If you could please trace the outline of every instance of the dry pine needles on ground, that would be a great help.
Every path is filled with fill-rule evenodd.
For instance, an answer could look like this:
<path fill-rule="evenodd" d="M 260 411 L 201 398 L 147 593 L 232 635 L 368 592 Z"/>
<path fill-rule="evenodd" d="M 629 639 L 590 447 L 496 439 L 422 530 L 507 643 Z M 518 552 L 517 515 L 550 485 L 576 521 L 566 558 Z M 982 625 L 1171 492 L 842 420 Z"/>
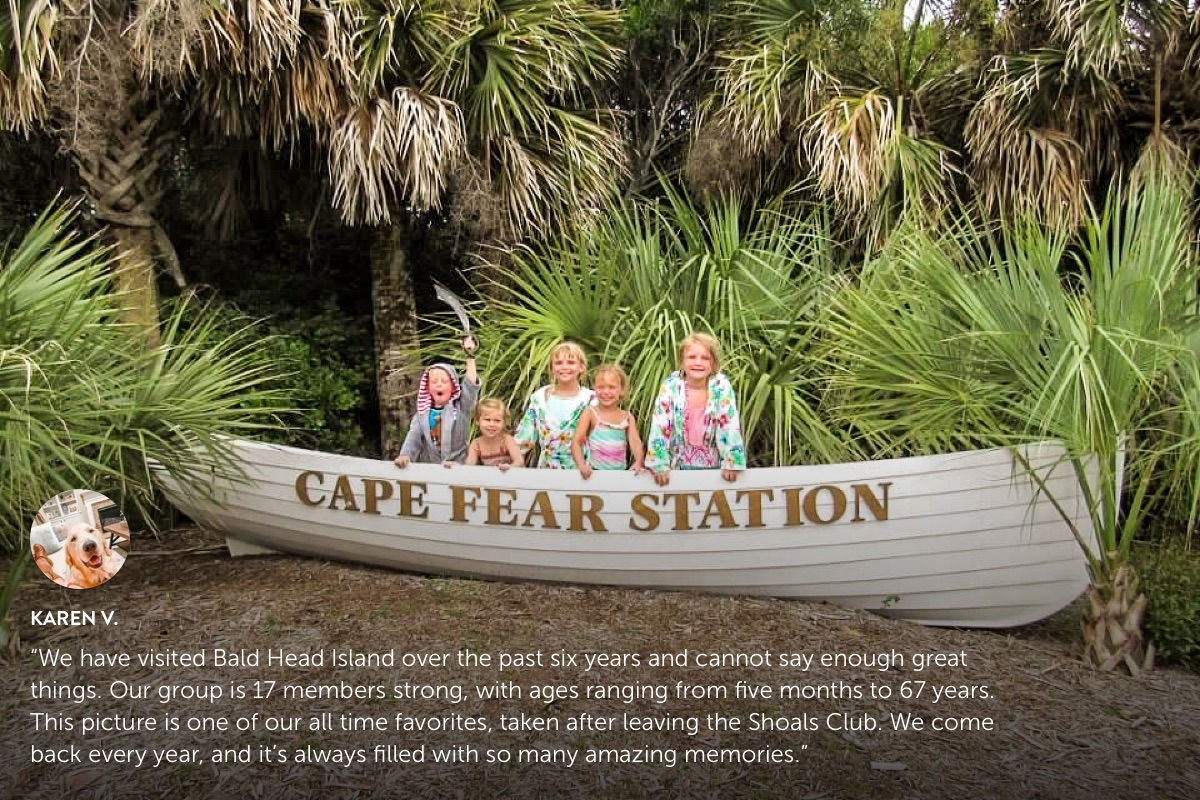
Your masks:
<path fill-rule="evenodd" d="M 1200 677 L 1163 668 L 1138 679 L 1093 671 L 1077 659 L 1076 618 L 1066 615 L 1014 632 L 932 629 L 826 605 L 789 601 L 432 578 L 290 557 L 232 560 L 214 548 L 219 538 L 185 529 L 138 550 L 110 585 L 84 593 L 61 589 L 34 572 L 21 588 L 16 607 L 25 652 L 2 673 L 0 773 L 17 798 L 146 798 L 539 797 L 956 798 L 1091 798 L 1102 792 L 1164 800 L 1200 797 Z M 194 652 L 326 654 L 323 666 L 212 666 L 42 667 L 40 652 L 53 649 L 117 654 Z M 86 750 L 195 748 L 204 762 L 142 767 L 31 763 L 32 749 L 73 744 Z M 82 738 L 77 723 L 84 716 L 226 718 L 226 732 L 98 732 Z M 116 610 L 117 627 L 44 627 L 29 624 L 33 609 Z M 445 666 L 332 666 L 329 652 L 450 655 Z M 476 751 L 479 763 L 391 763 L 376 758 L 388 748 Z M 858 654 L 874 659 L 874 666 L 781 666 L 783 653 Z M 284 687 L 380 687 L 386 698 L 340 699 L 326 695 L 284 700 Z M 98 697 L 89 701 L 31 699 L 36 685 L 95 685 Z M 461 725 L 463 719 L 484 718 L 491 731 L 396 731 L 399 718 Z M 698 667 L 697 656 L 773 654 L 771 665 Z M 223 699 L 157 699 L 159 686 L 222 687 Z M 525 657 L 521 668 L 457 664 L 457 652 Z M 395 699 L 395 687 L 461 687 L 462 698 Z M 992 731 L 931 731 L 933 719 L 992 719 Z M 36 730 L 31 710 L 77 720 L 73 732 Z M 753 719 L 813 720 L 810 730 L 749 730 Z M 276 681 L 270 698 L 232 701 L 228 693 L 259 681 Z M 300 752 L 349 752 L 352 764 L 295 763 Z M 659 762 L 582 764 L 588 751 L 623 754 Z M 650 654 L 686 652 L 689 666 L 648 667 Z M 565 730 L 587 716 L 615 719 L 614 730 Z M 521 754 L 565 757 L 573 751 L 577 763 L 518 764 Z M 148 688 L 142 700 L 110 696 L 114 682 Z M 941 653 L 948 665 L 916 670 L 911 655 Z M 903 713 L 924 721 L 924 730 L 895 730 L 890 720 Z M 344 721 L 382 720 L 384 731 L 341 730 Z M 742 730 L 711 730 L 712 714 L 739 718 Z M 213 749 L 252 755 L 249 762 L 212 763 Z M 508 686 L 509 699 L 479 699 L 476 687 Z M 725 754 L 723 763 L 683 763 L 688 752 Z M 526 729 L 498 730 L 499 714 L 526 720 Z M 237 732 L 234 720 L 259 713 L 255 731 Z M 626 714 L 647 727 L 674 726 L 674 730 L 624 730 Z M 755 761 L 770 752 L 791 754 L 792 764 Z M 554 653 L 576 654 L 574 666 L 552 666 Z M 486 752 L 508 751 L 511 763 L 486 763 Z M 783 688 L 820 695 L 819 699 L 783 698 Z M 286 764 L 263 759 L 281 747 L 291 754 Z M 297 730 L 263 730 L 266 717 Z M 907 656 L 880 669 L 882 653 Z M 329 721 L 333 730 L 313 731 L 314 720 Z"/>

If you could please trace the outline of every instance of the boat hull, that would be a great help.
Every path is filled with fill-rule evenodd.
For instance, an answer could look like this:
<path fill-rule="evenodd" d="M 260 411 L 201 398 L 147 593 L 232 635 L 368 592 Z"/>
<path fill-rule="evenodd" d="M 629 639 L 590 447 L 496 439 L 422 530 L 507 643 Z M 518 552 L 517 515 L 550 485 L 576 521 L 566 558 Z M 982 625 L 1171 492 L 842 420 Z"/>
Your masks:
<path fill-rule="evenodd" d="M 1089 584 L 1086 562 L 1077 535 L 1092 541 L 1090 517 L 1073 470 L 1055 445 L 1026 447 L 1025 455 L 1038 471 L 1041 492 L 1006 449 L 846 464 L 747 470 L 729 485 L 714 471 L 672 473 L 669 487 L 657 487 L 648 475 L 597 472 L 587 482 L 574 472 L 417 464 L 401 471 L 388 462 L 240 441 L 234 446 L 248 479 L 218 488 L 218 503 L 197 501 L 166 480 L 167 495 L 190 517 L 226 533 L 231 553 L 286 552 L 428 573 L 513 580 L 550 581 L 828 601 L 930 625 L 1008 628 L 1045 618 L 1071 603 Z"/>

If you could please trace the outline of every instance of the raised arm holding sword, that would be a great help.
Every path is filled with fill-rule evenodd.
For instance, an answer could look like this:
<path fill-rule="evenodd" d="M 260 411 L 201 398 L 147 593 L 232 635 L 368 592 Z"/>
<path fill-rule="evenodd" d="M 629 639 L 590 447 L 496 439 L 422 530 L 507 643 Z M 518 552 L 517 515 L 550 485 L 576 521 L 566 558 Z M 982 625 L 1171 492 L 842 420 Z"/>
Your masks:
<path fill-rule="evenodd" d="M 479 343 L 470 332 L 470 320 L 460 299 L 439 283 L 434 282 L 436 295 L 454 310 L 464 328 L 460 343 L 466 355 L 464 379 L 460 382 L 455 367 L 447 363 L 434 364 L 423 371 L 419 382 L 416 403 L 416 412 L 412 418 L 408 434 L 393 464 L 404 469 L 413 461 L 420 463 L 442 463 L 447 466 L 465 461 L 472 412 L 478 399 L 480 383 L 474 355 Z"/>

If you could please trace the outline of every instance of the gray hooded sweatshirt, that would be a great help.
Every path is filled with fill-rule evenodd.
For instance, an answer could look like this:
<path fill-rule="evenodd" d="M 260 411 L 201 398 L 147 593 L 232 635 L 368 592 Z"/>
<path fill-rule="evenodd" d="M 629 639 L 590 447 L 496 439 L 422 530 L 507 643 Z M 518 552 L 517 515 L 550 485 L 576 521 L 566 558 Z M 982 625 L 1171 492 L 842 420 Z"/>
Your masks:
<path fill-rule="evenodd" d="M 471 415 L 479 395 L 479 384 L 466 380 L 460 382 L 456 369 L 449 364 L 438 363 L 424 370 L 420 379 L 417 396 L 417 409 L 400 452 L 416 463 L 440 463 L 444 461 L 464 462 L 467 449 Z M 440 424 L 441 432 L 440 451 L 435 447 L 429 423 L 429 410 L 434 406 L 428 387 L 429 372 L 433 369 L 441 369 L 450 376 L 453 387 L 451 398 L 442 409 Z"/>

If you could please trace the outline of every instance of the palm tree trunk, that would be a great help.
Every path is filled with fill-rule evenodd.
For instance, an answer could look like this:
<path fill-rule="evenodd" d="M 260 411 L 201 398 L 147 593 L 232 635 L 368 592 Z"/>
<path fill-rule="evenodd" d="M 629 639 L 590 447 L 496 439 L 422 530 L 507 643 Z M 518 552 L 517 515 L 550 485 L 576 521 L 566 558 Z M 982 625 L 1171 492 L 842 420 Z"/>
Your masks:
<path fill-rule="evenodd" d="M 388 459 L 398 453 L 410 419 L 410 410 L 419 377 L 419 364 L 414 363 L 419 342 L 417 312 L 409 254 L 410 238 L 406 223 L 401 221 L 379 230 L 374 240 L 371 257 L 373 309 L 382 455 Z"/>
<path fill-rule="evenodd" d="M 1111 570 L 1111 574 L 1095 576 L 1087 595 L 1087 606 L 1084 610 L 1081 622 L 1085 639 L 1086 659 L 1106 672 L 1124 665 L 1133 676 L 1153 667 L 1154 647 L 1145 642 L 1142 627 L 1142 621 L 1148 598 L 1140 591 L 1139 580 L 1131 564 L 1124 563 Z"/>
<path fill-rule="evenodd" d="M 117 255 L 114 268 L 114 287 L 121 295 L 124 321 L 135 329 L 144 331 L 147 349 L 156 349 L 159 343 L 159 328 L 158 295 L 155 268 L 153 258 L 154 234 L 151 229 L 111 225 L 108 233 L 115 243 Z"/>
<path fill-rule="evenodd" d="M 95 208 L 96 217 L 109 225 L 109 237 L 117 248 L 113 282 L 124 304 L 124 321 L 145 332 L 146 346 L 152 349 L 159 345 L 158 296 L 154 257 L 158 227 L 154 215 L 163 192 L 160 186 L 160 167 L 166 160 L 172 137 L 155 132 L 162 113 L 158 111 L 140 114 L 135 100 L 125 106 L 122 122 L 111 129 L 102 148 L 75 154 L 78 168 Z"/>

